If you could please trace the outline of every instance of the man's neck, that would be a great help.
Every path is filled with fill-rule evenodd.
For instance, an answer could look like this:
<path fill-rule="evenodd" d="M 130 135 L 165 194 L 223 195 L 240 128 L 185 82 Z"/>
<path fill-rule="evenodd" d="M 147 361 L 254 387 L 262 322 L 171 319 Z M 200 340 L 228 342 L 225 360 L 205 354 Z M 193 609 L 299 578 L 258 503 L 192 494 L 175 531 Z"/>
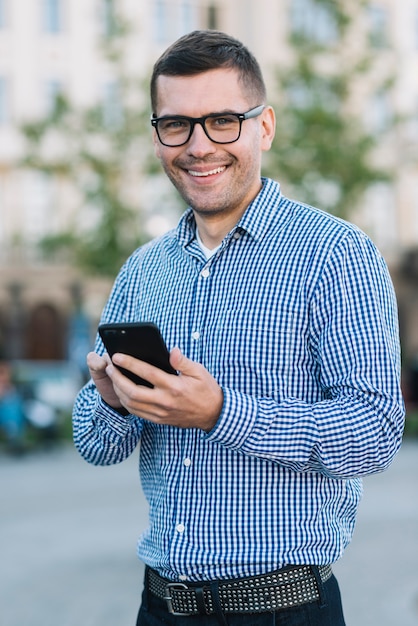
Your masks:
<path fill-rule="evenodd" d="M 219 248 L 220 248 L 221 244 L 218 245 L 213 248 L 209 248 L 205 245 L 201 239 L 200 234 L 198 228 L 196 231 L 196 238 L 199 245 L 205 255 L 206 259 L 208 260 L 213 256 L 214 256 Z"/>
<path fill-rule="evenodd" d="M 216 219 L 217 216 L 212 216 L 212 219 L 195 213 L 196 223 L 200 238 L 203 244 L 209 249 L 213 249 L 219 246 L 225 237 L 233 228 L 237 222 L 236 215 L 230 217 L 232 219 Z"/>

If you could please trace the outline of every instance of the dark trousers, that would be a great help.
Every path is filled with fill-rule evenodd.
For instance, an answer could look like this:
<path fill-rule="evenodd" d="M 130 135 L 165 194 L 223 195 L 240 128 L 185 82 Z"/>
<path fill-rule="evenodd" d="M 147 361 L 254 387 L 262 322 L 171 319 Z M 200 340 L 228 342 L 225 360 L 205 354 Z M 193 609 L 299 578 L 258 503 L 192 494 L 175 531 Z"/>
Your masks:
<path fill-rule="evenodd" d="M 139 611 L 136 626 L 285 626 L 345 626 L 339 588 L 336 578 L 332 576 L 326 583 L 320 583 L 320 597 L 318 601 L 287 609 L 283 609 L 273 613 L 213 614 L 209 615 L 173 616 L 168 612 L 166 603 L 147 591 L 146 585 L 143 594 L 141 607 Z"/>

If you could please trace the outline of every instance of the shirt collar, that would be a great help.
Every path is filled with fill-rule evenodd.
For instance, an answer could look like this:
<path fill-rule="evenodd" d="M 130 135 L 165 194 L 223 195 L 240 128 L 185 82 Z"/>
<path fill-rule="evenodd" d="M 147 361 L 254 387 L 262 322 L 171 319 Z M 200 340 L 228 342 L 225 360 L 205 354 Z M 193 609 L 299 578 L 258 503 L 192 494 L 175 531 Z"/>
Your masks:
<path fill-rule="evenodd" d="M 261 239 L 273 221 L 277 222 L 280 217 L 279 206 L 281 197 L 280 185 L 276 182 L 268 178 L 262 178 L 262 187 L 259 193 L 249 206 L 237 224 L 231 232 L 230 236 L 237 230 L 246 232 L 256 240 Z M 195 239 L 196 233 L 196 224 L 193 212 L 190 206 L 182 216 L 176 230 L 176 236 L 181 246 L 185 247 Z"/>

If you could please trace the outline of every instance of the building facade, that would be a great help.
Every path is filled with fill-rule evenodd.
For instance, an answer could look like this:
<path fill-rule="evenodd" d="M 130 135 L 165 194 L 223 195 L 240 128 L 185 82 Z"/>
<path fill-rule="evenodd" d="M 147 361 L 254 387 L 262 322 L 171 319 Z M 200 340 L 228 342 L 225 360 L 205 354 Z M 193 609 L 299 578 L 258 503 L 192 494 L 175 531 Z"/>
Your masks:
<path fill-rule="evenodd" d="M 287 62 L 291 53 L 287 44 L 287 34 L 294 29 L 313 34 L 323 42 L 333 37 L 332 25 L 324 12 L 324 3 L 312 0 L 126 0 L 0 0 L 0 346 L 3 356 L 14 358 L 63 358 L 67 357 L 66 330 L 73 311 L 81 304 L 74 296 L 74 285 L 81 289 L 83 308 L 94 329 L 111 281 L 85 278 L 73 268 L 64 265 L 52 266 L 41 257 L 37 243 L 44 235 L 58 233 L 74 220 L 75 202 L 65 181 L 19 166 L 25 150 L 19 128 L 22 122 L 41 117 L 50 109 L 57 93 L 63 91 L 80 107 L 102 102 L 104 107 L 110 106 L 115 96 L 115 79 L 100 50 L 99 39 L 112 26 L 112 12 L 115 7 L 121 12 L 135 34 L 129 41 L 126 59 L 128 71 L 135 75 L 146 77 L 159 53 L 179 36 L 195 28 L 215 28 L 226 31 L 245 42 L 261 62 L 270 92 L 274 89 L 274 69 Z M 367 127 L 378 133 L 395 115 L 404 119 L 395 133 L 381 145 L 378 157 L 395 174 L 392 182 L 374 186 L 350 218 L 372 236 L 388 262 L 397 288 L 407 355 L 418 353 L 418 270 L 412 261 L 418 242 L 418 0 L 377 0 L 353 7 L 355 28 L 349 44 L 354 48 L 368 36 L 374 51 L 376 76 L 387 71 L 388 87 L 374 90 L 373 80 L 360 84 L 356 103 Z M 42 325 L 46 329 L 54 327 L 57 339 L 44 350 L 34 347 Z M 167 215 L 150 214 L 149 236 L 171 224 Z"/>

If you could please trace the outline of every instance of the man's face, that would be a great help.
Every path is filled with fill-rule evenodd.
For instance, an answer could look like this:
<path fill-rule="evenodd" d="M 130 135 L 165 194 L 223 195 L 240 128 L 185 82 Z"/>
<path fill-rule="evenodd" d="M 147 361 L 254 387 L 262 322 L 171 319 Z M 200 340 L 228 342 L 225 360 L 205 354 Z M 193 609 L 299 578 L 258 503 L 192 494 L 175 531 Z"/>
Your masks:
<path fill-rule="evenodd" d="M 208 138 L 200 125 L 196 124 L 191 138 L 185 145 L 178 147 L 168 147 L 161 144 L 154 130 L 155 151 L 162 164 L 167 175 L 185 200 L 201 218 L 218 215 L 233 214 L 237 221 L 261 188 L 261 152 L 270 148 L 274 132 L 274 113 L 268 106 L 260 116 L 243 122 L 240 139 L 232 144 L 216 144 Z M 216 69 L 192 76 L 159 76 L 157 80 L 158 100 L 157 116 L 182 115 L 192 117 L 200 117 L 215 113 L 228 112 L 243 113 L 264 102 L 255 102 L 245 90 L 235 69 Z"/>

